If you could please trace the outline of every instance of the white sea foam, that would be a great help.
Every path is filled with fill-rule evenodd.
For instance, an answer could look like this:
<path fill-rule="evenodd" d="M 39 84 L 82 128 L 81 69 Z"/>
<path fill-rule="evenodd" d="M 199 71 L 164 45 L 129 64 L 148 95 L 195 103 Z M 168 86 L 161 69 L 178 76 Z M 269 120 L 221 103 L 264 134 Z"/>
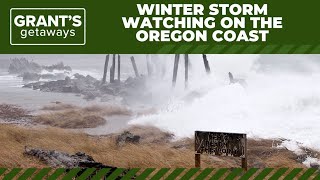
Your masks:
<path fill-rule="evenodd" d="M 320 73 L 316 72 L 302 73 L 291 71 L 286 71 L 274 73 L 265 73 L 257 72 L 251 68 L 254 63 L 250 64 L 248 68 L 244 68 L 243 72 L 237 72 L 237 66 L 241 66 L 241 59 L 233 64 L 232 68 L 235 72 L 247 78 L 248 87 L 245 88 L 238 84 L 229 85 L 227 74 L 230 68 L 223 62 L 215 63 L 211 64 L 214 69 L 219 69 L 221 73 L 213 71 L 212 75 L 208 77 L 202 75 L 200 80 L 190 82 L 190 87 L 189 91 L 196 90 L 202 90 L 203 95 L 197 98 L 191 103 L 187 103 L 181 104 L 181 100 L 173 101 L 170 105 L 156 114 L 137 118 L 131 121 L 130 124 L 151 124 L 173 132 L 179 137 L 192 136 L 195 130 L 248 133 L 249 137 L 268 138 L 284 138 L 298 143 L 302 146 L 313 148 L 320 150 L 320 84 Z M 175 107 L 173 110 L 167 107 Z M 180 104 L 179 106 L 175 106 L 175 103 Z"/>

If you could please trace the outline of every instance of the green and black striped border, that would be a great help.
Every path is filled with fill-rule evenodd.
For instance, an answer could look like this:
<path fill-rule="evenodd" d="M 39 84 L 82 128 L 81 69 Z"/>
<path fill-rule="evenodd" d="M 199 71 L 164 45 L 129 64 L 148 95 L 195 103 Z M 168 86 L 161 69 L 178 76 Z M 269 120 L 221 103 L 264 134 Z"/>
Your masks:
<path fill-rule="evenodd" d="M 274 44 L 262 45 L 194 45 L 190 44 L 178 45 L 180 44 L 171 44 L 163 46 L 157 51 L 157 54 L 320 54 L 320 45 L 278 45 Z"/>
<path fill-rule="evenodd" d="M 56 169 L 46 168 L 42 169 L 32 168 L 25 169 L 17 168 L 10 169 L 0 168 L 0 178 L 6 180 L 16 179 L 21 180 L 28 180 L 26 179 L 39 180 L 44 179 L 53 180 L 57 179 L 68 180 L 74 179 L 83 180 L 89 179 L 96 180 L 103 179 L 103 177 L 108 180 L 117 179 L 121 174 L 123 180 L 128 180 L 133 178 L 139 180 L 147 179 L 154 180 L 164 179 L 168 180 L 179 179 L 192 179 L 197 180 L 210 179 L 215 180 L 222 179 L 231 180 L 235 179 L 244 180 L 250 179 L 259 180 L 265 179 L 274 180 L 280 179 L 287 180 L 296 179 L 300 180 L 307 179 L 320 179 L 320 175 L 318 170 L 312 168 L 308 169 L 296 168 L 292 169 L 286 168 L 275 169 L 271 168 L 260 169 L 256 168 L 252 168 L 246 171 L 240 168 L 217 168 L 219 169 L 207 168 L 204 169 L 194 168 L 189 169 L 185 168 L 178 168 L 174 169 L 166 168 L 159 169 L 151 168 L 142 169 L 138 168 L 134 168 L 127 171 L 121 168 L 113 169 L 108 169 L 108 168 L 97 170 L 93 168 L 84 169 L 76 168 L 67 170 L 63 168 Z M 83 173 L 79 174 L 80 170 Z"/>

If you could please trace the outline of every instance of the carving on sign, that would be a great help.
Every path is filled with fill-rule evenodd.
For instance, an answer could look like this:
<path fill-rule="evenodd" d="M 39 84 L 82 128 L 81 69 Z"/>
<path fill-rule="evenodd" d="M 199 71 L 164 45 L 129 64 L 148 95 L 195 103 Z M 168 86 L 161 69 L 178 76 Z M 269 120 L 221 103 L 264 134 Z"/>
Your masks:
<path fill-rule="evenodd" d="M 195 149 L 196 153 L 203 154 L 208 154 L 220 156 L 224 156 L 241 157 L 243 158 L 246 157 L 246 134 L 228 133 L 212 132 L 196 131 L 195 134 Z"/>

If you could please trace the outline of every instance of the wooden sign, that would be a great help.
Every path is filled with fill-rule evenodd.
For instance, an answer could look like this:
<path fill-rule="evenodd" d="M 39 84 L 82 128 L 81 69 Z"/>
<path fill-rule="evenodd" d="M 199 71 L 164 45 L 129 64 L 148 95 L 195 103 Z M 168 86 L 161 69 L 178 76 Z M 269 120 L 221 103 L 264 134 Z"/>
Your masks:
<path fill-rule="evenodd" d="M 247 152 L 247 143 L 246 134 L 215 132 L 195 131 L 195 144 L 196 162 L 196 166 L 201 166 L 199 165 L 200 161 L 200 154 L 206 154 L 219 156 L 223 156 L 238 157 L 242 158 L 242 166 L 246 169 L 247 164 L 246 160 Z"/>

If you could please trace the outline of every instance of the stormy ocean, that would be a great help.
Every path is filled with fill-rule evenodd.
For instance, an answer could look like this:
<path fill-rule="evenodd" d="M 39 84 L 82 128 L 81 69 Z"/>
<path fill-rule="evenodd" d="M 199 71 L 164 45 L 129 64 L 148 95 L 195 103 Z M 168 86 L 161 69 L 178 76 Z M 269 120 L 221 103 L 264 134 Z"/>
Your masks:
<path fill-rule="evenodd" d="M 172 132 L 179 137 L 193 136 L 194 130 L 199 130 L 246 133 L 252 138 L 281 138 L 286 139 L 287 148 L 296 151 L 302 146 L 320 149 L 320 84 L 320 56 L 316 55 L 208 55 L 211 72 L 210 76 L 206 74 L 201 55 L 190 55 L 190 73 L 188 89 L 184 89 L 184 63 L 181 59 L 176 88 L 171 88 L 174 55 L 152 55 L 155 77 L 151 77 L 148 83 L 148 89 L 152 94 L 153 105 L 157 105 L 158 113 L 134 118 L 127 123 L 132 124 L 153 125 Z M 72 73 L 79 73 L 85 75 L 90 75 L 98 79 L 102 78 L 105 55 L 0 55 L 0 103 L 6 103 L 17 104 L 29 108 L 36 109 L 51 102 L 56 101 L 80 105 L 86 105 L 92 103 L 102 103 L 98 101 L 87 101 L 73 94 L 62 93 L 42 92 L 22 87 L 23 83 L 22 79 L 13 74 L 8 74 L 7 69 L 10 63 L 10 59 L 17 57 L 24 57 L 42 65 L 48 65 L 60 62 L 72 67 Z M 122 62 L 121 80 L 134 75 L 130 61 L 130 55 L 122 55 Z M 147 75 L 146 55 L 132 55 L 136 57 L 139 73 Z M 234 77 L 244 79 L 246 86 L 237 83 L 230 84 L 228 72 L 232 73 Z"/>

